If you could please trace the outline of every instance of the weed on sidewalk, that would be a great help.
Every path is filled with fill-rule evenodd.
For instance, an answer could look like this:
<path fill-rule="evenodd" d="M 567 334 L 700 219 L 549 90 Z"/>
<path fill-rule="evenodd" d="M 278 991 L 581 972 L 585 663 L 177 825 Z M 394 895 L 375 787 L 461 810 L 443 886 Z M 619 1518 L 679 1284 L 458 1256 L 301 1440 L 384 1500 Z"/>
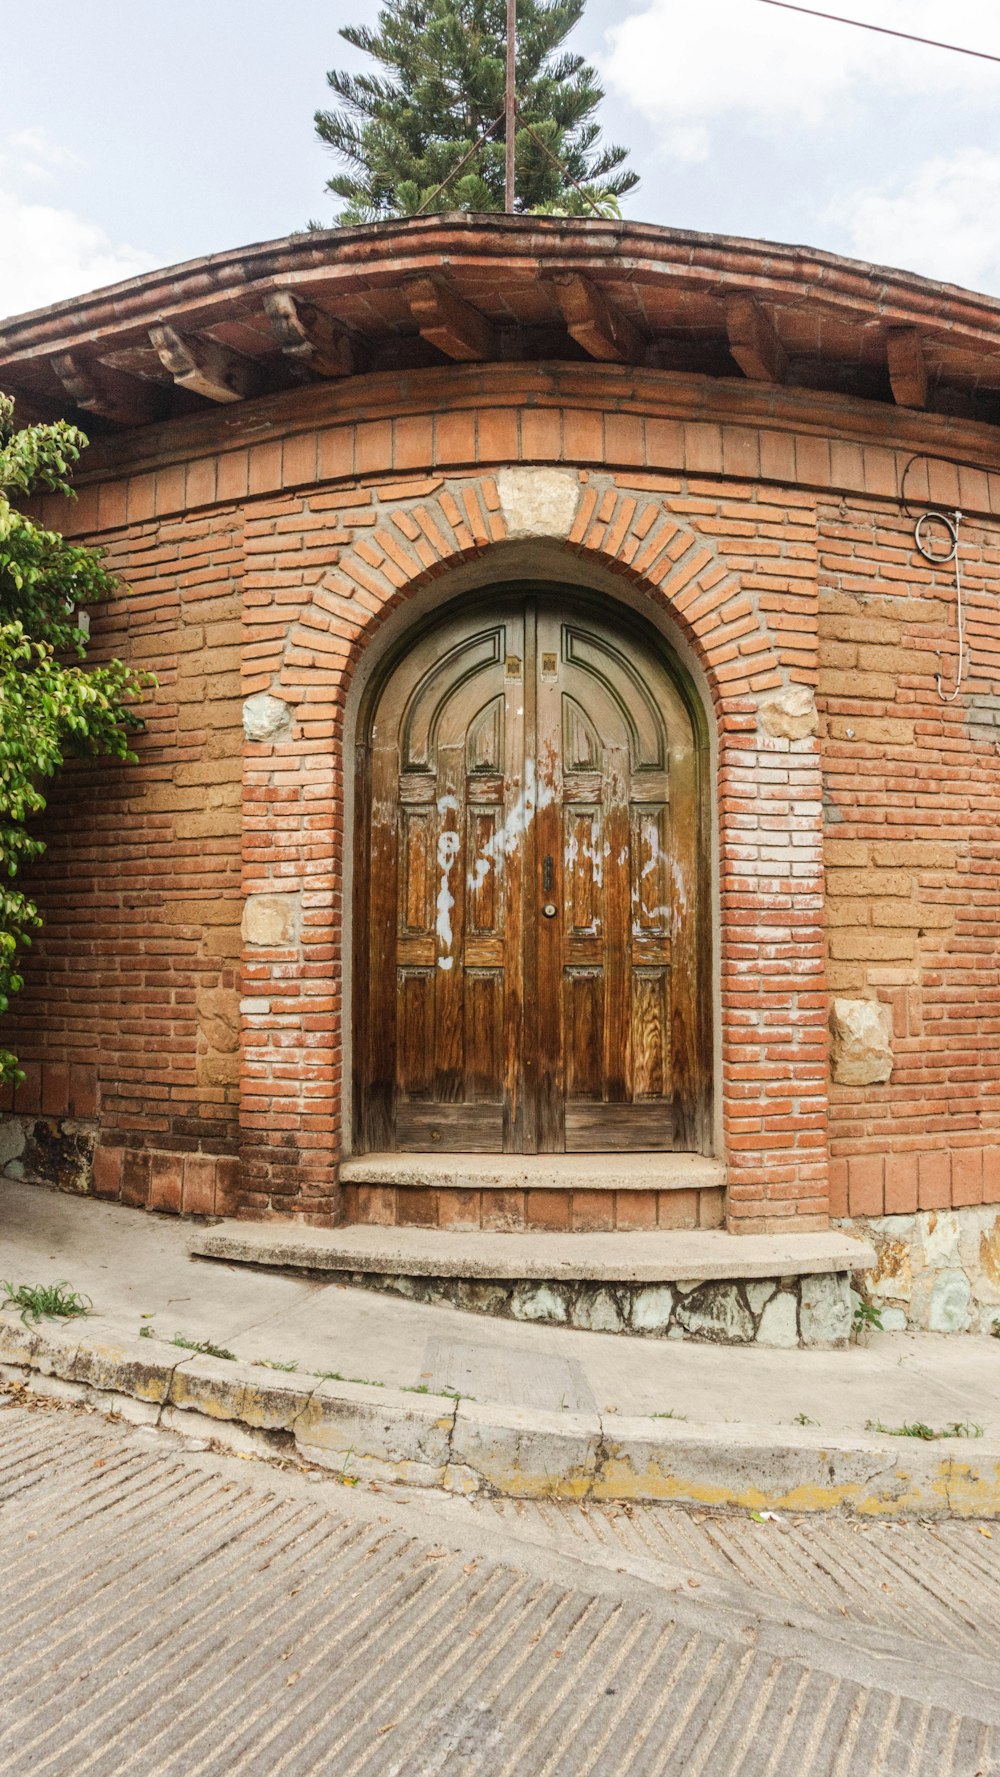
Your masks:
<path fill-rule="evenodd" d="M 91 1299 L 72 1289 L 65 1280 L 47 1285 L 14 1284 L 6 1280 L 0 1280 L 0 1288 L 4 1293 L 3 1308 L 20 1308 L 23 1322 L 33 1321 L 37 1324 L 43 1319 L 71 1319 L 88 1315 L 93 1307 Z"/>

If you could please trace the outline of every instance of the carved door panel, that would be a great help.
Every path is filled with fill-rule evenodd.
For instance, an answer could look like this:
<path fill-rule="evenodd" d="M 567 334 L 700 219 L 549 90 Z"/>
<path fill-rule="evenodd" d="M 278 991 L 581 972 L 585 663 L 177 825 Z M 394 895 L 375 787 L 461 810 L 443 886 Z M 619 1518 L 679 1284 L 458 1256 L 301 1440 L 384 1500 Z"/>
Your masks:
<path fill-rule="evenodd" d="M 363 1149 L 539 1152 L 693 1148 L 702 1143 L 708 1082 L 703 1005 L 705 945 L 698 914 L 700 887 L 699 755 L 690 714 L 658 652 L 635 628 L 607 625 L 584 605 L 538 596 L 463 608 L 411 645 L 382 687 L 359 758 L 356 1074 L 356 1137 Z"/>
<path fill-rule="evenodd" d="M 457 617 L 413 646 L 390 679 L 378 703 L 370 741 L 370 846 L 359 862 L 368 879 L 369 1014 L 362 1040 L 364 1147 L 370 1149 L 501 1151 L 518 1094 L 521 1041 L 521 887 L 519 846 L 509 844 L 509 816 L 516 820 L 523 762 L 523 614 L 512 608 L 500 621 Z"/>
<path fill-rule="evenodd" d="M 690 929 L 699 887 L 696 757 L 691 719 L 662 660 L 637 634 L 596 623 L 573 608 L 550 605 L 539 608 L 537 641 L 539 790 L 538 838 L 542 915 L 538 929 L 538 995 L 541 1051 L 540 1146 L 546 1151 L 660 1150 L 698 1145 L 700 1130 L 690 1091 L 701 1070 L 697 993 L 697 949 Z"/>

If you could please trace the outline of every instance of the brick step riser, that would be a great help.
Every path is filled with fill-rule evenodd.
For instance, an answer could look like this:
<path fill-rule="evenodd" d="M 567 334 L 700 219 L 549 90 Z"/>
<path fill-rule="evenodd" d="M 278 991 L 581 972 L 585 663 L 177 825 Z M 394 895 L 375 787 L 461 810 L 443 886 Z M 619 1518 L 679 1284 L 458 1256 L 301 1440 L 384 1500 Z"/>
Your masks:
<path fill-rule="evenodd" d="M 445 1186 L 425 1187 L 347 1185 L 343 1187 L 343 1221 L 365 1225 L 437 1227 L 455 1230 L 538 1230 L 578 1232 L 715 1229 L 725 1223 L 725 1196 L 723 1188 L 617 1191 L 542 1189 L 469 1189 Z"/>

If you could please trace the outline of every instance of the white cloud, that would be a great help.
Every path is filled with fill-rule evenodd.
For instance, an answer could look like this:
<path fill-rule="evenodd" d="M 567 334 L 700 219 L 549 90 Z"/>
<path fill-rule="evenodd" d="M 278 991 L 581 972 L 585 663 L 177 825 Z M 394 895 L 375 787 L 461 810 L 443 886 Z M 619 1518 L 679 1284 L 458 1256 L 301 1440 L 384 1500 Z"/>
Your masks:
<path fill-rule="evenodd" d="M 911 178 L 854 190 L 828 207 L 827 218 L 845 231 L 851 253 L 872 262 L 903 267 L 943 281 L 961 284 L 978 291 L 1000 293 L 1000 243 L 994 222 L 1000 211 L 1000 154 L 967 147 L 949 156 L 940 155 L 921 164 Z"/>
<path fill-rule="evenodd" d="M 32 127 L 10 133 L 0 153 L 0 163 L 15 182 L 20 176 L 52 183 L 58 172 L 79 168 L 84 165 L 78 156 L 53 139 L 43 127 Z"/>
<path fill-rule="evenodd" d="M 4 246 L 0 259 L 0 317 L 12 315 L 115 282 L 155 267 L 157 259 L 140 248 L 114 243 L 100 227 L 68 209 L 22 201 L 13 191 L 0 188 L 0 241 Z"/>
<path fill-rule="evenodd" d="M 941 95 L 948 93 L 995 106 L 1000 70 L 987 63 L 744 0 L 651 0 L 608 32 L 610 48 L 601 65 L 609 84 L 667 133 L 666 147 L 679 159 L 703 159 L 709 124 L 740 119 L 775 134 L 791 125 L 815 126 L 835 121 L 844 108 L 890 93 Z M 995 0 L 956 0 L 945 10 L 939 0 L 868 0 L 856 13 L 872 22 L 1000 54 L 1000 11 Z"/>

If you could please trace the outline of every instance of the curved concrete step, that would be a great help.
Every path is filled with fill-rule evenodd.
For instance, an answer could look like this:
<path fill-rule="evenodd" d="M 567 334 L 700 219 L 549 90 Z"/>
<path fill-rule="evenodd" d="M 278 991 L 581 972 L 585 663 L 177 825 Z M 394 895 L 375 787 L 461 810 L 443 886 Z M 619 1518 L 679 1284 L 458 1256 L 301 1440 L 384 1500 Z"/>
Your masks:
<path fill-rule="evenodd" d="M 434 1228 L 354 1226 L 329 1230 L 282 1224 L 229 1221 L 197 1231 L 188 1248 L 196 1256 L 276 1268 L 418 1277 L 659 1283 L 794 1277 L 827 1273 L 850 1273 L 874 1267 L 876 1254 L 867 1243 L 837 1232 L 784 1235 L 735 1235 L 722 1231 L 694 1231 L 591 1234 L 456 1232 Z"/>

